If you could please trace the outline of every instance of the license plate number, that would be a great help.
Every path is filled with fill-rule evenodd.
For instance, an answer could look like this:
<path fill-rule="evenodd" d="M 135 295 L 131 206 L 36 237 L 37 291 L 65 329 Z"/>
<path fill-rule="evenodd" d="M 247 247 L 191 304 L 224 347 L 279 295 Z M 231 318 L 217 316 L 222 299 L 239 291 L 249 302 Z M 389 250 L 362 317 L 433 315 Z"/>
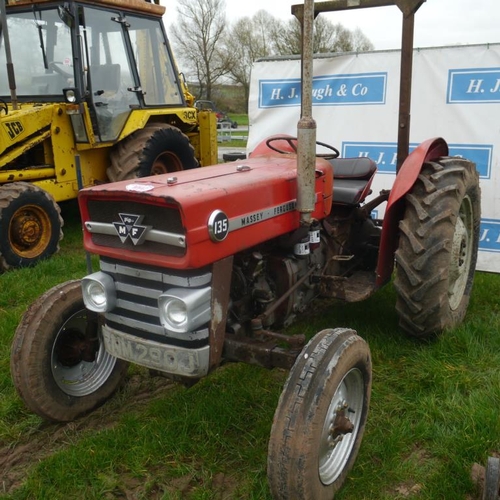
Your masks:
<path fill-rule="evenodd" d="M 156 342 L 140 338 L 119 332 L 104 326 L 102 330 L 106 351 L 115 357 L 135 363 L 139 365 L 173 374 L 178 374 L 188 376 L 197 376 L 204 375 L 199 371 L 206 372 L 200 364 L 199 354 L 197 350 L 193 350 L 160 344 Z"/>

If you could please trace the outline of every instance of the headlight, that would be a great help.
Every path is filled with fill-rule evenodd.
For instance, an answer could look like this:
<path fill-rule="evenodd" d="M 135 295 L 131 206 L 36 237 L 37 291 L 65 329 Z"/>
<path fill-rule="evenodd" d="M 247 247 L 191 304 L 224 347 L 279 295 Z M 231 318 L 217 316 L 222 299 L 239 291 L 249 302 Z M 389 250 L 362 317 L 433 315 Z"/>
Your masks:
<path fill-rule="evenodd" d="M 202 289 L 196 289 L 174 288 L 160 295 L 158 302 L 161 323 L 164 328 L 173 332 L 180 333 L 186 333 L 197 329 L 210 320 L 210 310 L 211 288 L 207 287 Z"/>
<path fill-rule="evenodd" d="M 169 322 L 175 325 L 181 326 L 186 322 L 188 317 L 186 304 L 181 300 L 174 298 L 169 299 L 171 300 L 166 300 L 163 306 L 164 308 L 164 313 Z"/>
<path fill-rule="evenodd" d="M 79 92 L 77 88 L 64 88 L 63 91 L 64 96 L 67 103 L 72 104 L 76 104 L 80 102 L 81 101 Z"/>
<path fill-rule="evenodd" d="M 107 312 L 113 309 L 116 304 L 116 292 L 114 282 L 111 276 L 99 271 L 82 279 L 82 286 L 83 298 L 86 308 L 92 311 L 100 313 Z"/>

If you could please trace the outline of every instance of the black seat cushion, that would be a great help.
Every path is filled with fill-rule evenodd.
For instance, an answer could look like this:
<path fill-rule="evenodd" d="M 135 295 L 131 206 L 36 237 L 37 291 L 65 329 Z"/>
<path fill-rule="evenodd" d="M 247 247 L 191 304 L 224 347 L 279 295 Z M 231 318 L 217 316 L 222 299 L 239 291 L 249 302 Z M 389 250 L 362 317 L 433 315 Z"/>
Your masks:
<path fill-rule="evenodd" d="M 370 179 L 378 167 L 373 160 L 367 157 L 356 157 L 354 158 L 340 158 L 329 160 L 333 168 L 334 179 Z"/>
<path fill-rule="evenodd" d="M 368 183 L 373 176 L 377 169 L 375 162 L 369 158 L 365 157 L 358 157 L 356 158 L 346 158 L 329 160 L 333 167 L 334 180 L 333 187 L 333 202 L 348 205 L 357 205 L 362 201 L 361 197 Z"/>

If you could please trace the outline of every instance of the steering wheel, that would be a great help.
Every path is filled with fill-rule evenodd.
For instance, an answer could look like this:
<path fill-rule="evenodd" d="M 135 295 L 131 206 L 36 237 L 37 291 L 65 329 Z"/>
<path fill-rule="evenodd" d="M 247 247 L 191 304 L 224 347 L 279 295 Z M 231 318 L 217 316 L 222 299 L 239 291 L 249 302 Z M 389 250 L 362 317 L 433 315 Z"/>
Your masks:
<path fill-rule="evenodd" d="M 4 100 L 0 99 L 0 110 L 3 110 L 5 113 L 6 116 L 8 113 L 8 106 L 6 102 Z"/>
<path fill-rule="evenodd" d="M 73 72 L 67 72 L 63 70 L 60 66 L 64 66 L 65 65 L 61 62 L 56 61 L 52 61 L 48 63 L 48 67 L 53 70 L 57 73 L 65 78 L 73 78 Z"/>
<path fill-rule="evenodd" d="M 270 138 L 266 141 L 266 145 L 272 150 L 281 154 L 290 154 L 290 151 L 286 151 L 279 148 L 271 144 L 276 141 L 280 141 L 284 140 L 293 150 L 297 154 L 297 138 L 288 136 L 276 136 Z M 340 154 L 339 150 L 332 146 L 318 141 L 316 141 L 316 145 L 322 146 L 331 151 L 331 153 L 315 154 L 316 158 L 323 158 L 328 160 L 338 158 Z"/>

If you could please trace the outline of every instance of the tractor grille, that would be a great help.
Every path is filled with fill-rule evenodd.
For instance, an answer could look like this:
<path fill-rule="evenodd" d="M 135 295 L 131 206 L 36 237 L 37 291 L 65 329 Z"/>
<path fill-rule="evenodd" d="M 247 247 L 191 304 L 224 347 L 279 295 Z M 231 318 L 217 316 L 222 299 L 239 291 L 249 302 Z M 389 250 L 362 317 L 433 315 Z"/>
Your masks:
<path fill-rule="evenodd" d="M 143 266 L 120 262 L 113 259 L 101 259 L 100 266 L 102 271 L 114 278 L 116 290 L 117 303 L 113 311 L 105 314 L 106 324 L 113 329 L 149 340 L 183 347 L 196 348 L 208 345 L 208 326 L 198 331 L 186 333 L 179 333 L 167 332 L 162 326 L 159 319 L 158 300 L 159 295 L 172 287 L 195 288 L 209 285 L 212 277 L 209 269 L 198 270 L 191 272 L 174 273 L 170 272 L 166 273 L 164 269 L 151 266 Z"/>
<path fill-rule="evenodd" d="M 186 251 L 185 246 L 177 244 L 177 240 L 185 240 L 185 231 L 183 227 L 180 212 L 177 208 L 126 201 L 104 200 L 88 200 L 88 208 L 90 221 L 86 222 L 86 226 L 90 231 L 93 243 L 96 245 L 113 248 L 124 249 L 135 252 L 148 253 L 178 257 L 185 255 Z M 113 224 L 121 222 L 120 214 L 132 214 L 140 217 L 140 225 L 151 227 L 159 236 L 159 241 L 155 241 L 148 236 L 139 244 L 135 243 L 132 238 L 127 238 L 122 242 Z M 176 238 L 161 238 L 162 235 L 172 235 Z"/>

